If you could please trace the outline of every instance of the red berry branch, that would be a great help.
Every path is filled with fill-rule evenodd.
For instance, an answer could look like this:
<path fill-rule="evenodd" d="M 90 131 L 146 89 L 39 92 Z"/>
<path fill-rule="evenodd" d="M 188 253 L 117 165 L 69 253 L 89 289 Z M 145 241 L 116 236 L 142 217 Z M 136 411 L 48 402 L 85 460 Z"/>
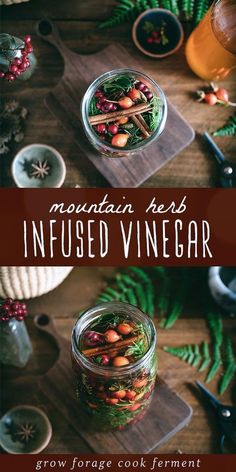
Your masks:
<path fill-rule="evenodd" d="M 10 82 L 14 81 L 16 78 L 26 71 L 26 69 L 30 67 L 30 61 L 28 57 L 29 54 L 33 52 L 33 48 L 31 42 L 31 36 L 27 34 L 24 38 L 24 47 L 19 49 L 21 56 L 19 57 L 15 57 L 11 60 L 9 60 L 9 66 L 7 71 L 0 70 L 0 78 L 4 78 Z"/>
<path fill-rule="evenodd" d="M 28 313 L 26 304 L 10 298 L 6 298 L 5 300 L 0 301 L 0 321 L 5 322 L 7 322 L 14 318 L 18 321 L 23 321 L 25 317 L 26 317 Z"/>

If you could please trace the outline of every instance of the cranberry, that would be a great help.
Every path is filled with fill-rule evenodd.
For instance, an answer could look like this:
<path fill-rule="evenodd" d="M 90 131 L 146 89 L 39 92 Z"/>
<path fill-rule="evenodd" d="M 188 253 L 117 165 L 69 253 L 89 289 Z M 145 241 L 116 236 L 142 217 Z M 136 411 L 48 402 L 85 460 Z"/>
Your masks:
<path fill-rule="evenodd" d="M 116 111 L 117 109 L 117 105 L 113 103 L 112 105 L 113 105 L 112 111 Z"/>
<path fill-rule="evenodd" d="M 102 91 L 101 90 L 97 90 L 94 95 L 95 95 L 96 98 L 102 98 L 104 96 Z"/>
<path fill-rule="evenodd" d="M 149 101 L 153 98 L 153 94 L 149 91 L 145 93 L 145 95 L 148 101 Z"/>
<path fill-rule="evenodd" d="M 0 71 L 0 78 L 1 78 L 5 77 L 5 73 L 2 71 Z"/>
<path fill-rule="evenodd" d="M 15 75 L 9 72 L 7 72 L 5 76 L 8 81 L 14 81 L 15 79 Z"/>
<path fill-rule="evenodd" d="M 143 93 L 147 93 L 149 90 L 147 86 L 145 84 L 142 90 Z"/>
<path fill-rule="evenodd" d="M 21 64 L 22 60 L 18 58 L 17 58 L 12 62 L 17 66 L 19 66 Z"/>
<path fill-rule="evenodd" d="M 118 133 L 118 126 L 115 124 L 111 124 L 110 126 L 109 124 L 108 131 L 108 132 L 114 135 Z"/>
<path fill-rule="evenodd" d="M 26 49 L 27 54 L 32 53 L 33 52 L 33 48 L 31 44 L 29 44 L 31 43 L 27 44 Z"/>
<path fill-rule="evenodd" d="M 104 111 L 107 112 L 112 111 L 113 109 L 113 103 L 110 103 L 106 102 L 103 106 Z"/>
<path fill-rule="evenodd" d="M 31 36 L 30 35 L 26 35 L 24 38 L 24 42 L 26 43 L 30 43 L 31 41 Z"/>
<path fill-rule="evenodd" d="M 96 131 L 100 134 L 105 134 L 107 130 L 107 129 L 105 124 L 101 123 L 102 124 L 98 124 L 96 127 Z"/>
<path fill-rule="evenodd" d="M 105 355 L 102 355 L 101 358 L 101 365 L 108 365 L 110 361 L 110 360 L 109 356 Z"/>
<path fill-rule="evenodd" d="M 99 111 L 102 107 L 102 106 L 100 102 L 99 101 L 96 103 L 96 107 Z"/>
<path fill-rule="evenodd" d="M 146 87 L 144 83 L 143 82 L 139 82 L 136 84 L 136 88 L 141 91 L 144 91 L 142 90 Z"/>

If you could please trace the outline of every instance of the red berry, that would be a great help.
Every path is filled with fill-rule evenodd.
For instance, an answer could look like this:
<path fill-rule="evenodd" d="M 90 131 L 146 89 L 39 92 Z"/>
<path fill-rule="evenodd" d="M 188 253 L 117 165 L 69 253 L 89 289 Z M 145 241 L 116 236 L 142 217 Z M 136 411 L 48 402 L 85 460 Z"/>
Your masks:
<path fill-rule="evenodd" d="M 10 298 L 6 298 L 8 299 L 5 299 L 5 304 L 9 305 L 10 306 L 14 301 L 14 300 Z"/>
<path fill-rule="evenodd" d="M 0 78 L 4 78 L 5 77 L 5 73 L 2 71 L 0 71 Z"/>
<path fill-rule="evenodd" d="M 7 72 L 5 76 L 8 81 L 14 81 L 15 79 L 15 75 L 9 72 Z"/>
<path fill-rule="evenodd" d="M 18 69 L 17 65 L 11 64 L 9 68 L 9 71 L 13 73 L 15 73 Z"/>
<path fill-rule="evenodd" d="M 109 125 L 108 130 L 108 132 L 114 135 L 118 133 L 118 126 L 114 124 L 110 124 L 112 125 Z"/>
<path fill-rule="evenodd" d="M 96 131 L 100 134 L 105 134 L 107 130 L 107 129 L 105 124 L 101 123 L 102 124 L 98 124 L 96 127 Z"/>
<path fill-rule="evenodd" d="M 13 310 L 17 310 L 19 308 L 20 304 L 18 300 L 14 301 L 14 302 L 11 307 Z"/>
<path fill-rule="evenodd" d="M 9 311 L 10 309 L 9 303 L 8 305 L 5 301 L 5 303 L 3 303 L 1 308 L 6 311 Z"/>
<path fill-rule="evenodd" d="M 31 43 L 27 44 L 26 49 L 27 54 L 32 53 L 33 52 L 33 48 L 31 44 L 29 44 Z"/>
<path fill-rule="evenodd" d="M 139 83 L 138 81 L 136 85 L 135 85 L 137 89 L 143 91 L 143 88 L 146 87 L 144 83 L 139 81 Z"/>
<path fill-rule="evenodd" d="M 99 101 L 96 103 L 96 107 L 99 111 L 100 110 L 102 106 L 100 102 Z"/>
<path fill-rule="evenodd" d="M 16 58 L 15 60 L 14 58 L 13 65 L 14 63 L 17 67 L 18 66 L 21 64 L 22 60 L 18 58 Z"/>
<path fill-rule="evenodd" d="M 23 58 L 27 56 L 28 54 L 27 50 L 25 49 L 24 48 L 21 52 Z"/>
<path fill-rule="evenodd" d="M 95 95 L 96 98 L 102 98 L 104 95 L 102 91 L 101 90 L 97 90 L 94 95 Z"/>
<path fill-rule="evenodd" d="M 151 34 L 152 38 L 156 38 L 155 39 L 159 37 L 159 33 L 157 31 L 153 31 Z"/>
<path fill-rule="evenodd" d="M 106 355 L 102 355 L 101 358 L 101 365 L 108 365 L 110 361 L 110 358 Z"/>
<path fill-rule="evenodd" d="M 208 105 L 212 106 L 216 104 L 217 102 L 217 98 L 215 94 L 213 93 L 209 93 L 205 95 L 204 100 Z"/>
<path fill-rule="evenodd" d="M 31 41 L 31 36 L 29 35 L 25 35 L 24 38 L 24 42 L 26 43 L 30 43 Z"/>
<path fill-rule="evenodd" d="M 149 91 L 145 93 L 145 95 L 148 101 L 152 99 L 153 98 L 153 94 Z"/>
<path fill-rule="evenodd" d="M 149 44 L 153 43 L 153 38 L 152 37 L 149 37 L 148 36 L 147 41 Z"/>
<path fill-rule="evenodd" d="M 107 102 L 105 104 L 104 102 L 103 109 L 105 112 L 108 112 L 113 110 L 113 103 Z"/>
<path fill-rule="evenodd" d="M 142 92 L 145 93 L 149 91 L 148 87 L 145 85 L 144 86 L 142 89 Z"/>

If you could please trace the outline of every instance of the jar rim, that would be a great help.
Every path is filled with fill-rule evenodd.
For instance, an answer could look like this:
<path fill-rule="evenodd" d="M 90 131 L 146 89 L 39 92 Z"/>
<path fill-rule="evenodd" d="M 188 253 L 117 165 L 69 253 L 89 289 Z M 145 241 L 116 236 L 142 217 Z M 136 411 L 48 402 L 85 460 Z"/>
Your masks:
<path fill-rule="evenodd" d="M 142 150 L 147 146 L 153 142 L 156 138 L 160 136 L 164 129 L 166 123 L 167 115 L 167 101 L 164 93 L 160 86 L 156 82 L 156 81 L 144 73 L 133 69 L 123 68 L 110 70 L 101 75 L 90 84 L 85 93 L 82 99 L 81 104 L 81 108 L 82 122 L 85 132 L 87 136 L 92 137 L 95 144 L 98 146 L 100 146 L 102 142 L 106 147 L 106 151 L 111 153 L 120 152 L 120 149 L 103 142 L 99 138 L 94 131 L 93 131 L 88 119 L 88 109 L 92 93 L 107 78 L 123 73 L 126 74 L 130 73 L 131 74 L 138 75 L 143 78 L 150 82 L 156 91 L 162 103 L 162 114 L 160 122 L 156 129 L 151 135 L 151 136 L 145 139 L 133 146 L 127 146 L 124 150 L 122 147 L 122 154 L 129 154 L 132 152 Z"/>
<path fill-rule="evenodd" d="M 148 360 L 153 353 L 156 347 L 157 333 L 156 327 L 150 317 L 137 307 L 133 305 L 123 302 L 115 301 L 113 302 L 108 302 L 99 304 L 83 311 L 77 320 L 73 328 L 71 338 L 72 352 L 87 369 L 98 375 L 107 375 L 108 372 L 115 373 L 116 377 L 121 377 L 126 374 L 132 374 L 139 367 Z M 79 350 L 77 341 L 82 331 L 84 316 L 88 317 L 94 313 L 95 310 L 97 316 L 105 313 L 114 312 L 132 314 L 143 318 L 146 323 L 147 321 L 151 333 L 149 347 L 143 357 L 132 364 L 126 366 L 120 367 L 103 366 L 99 364 L 95 364 L 88 360 Z M 78 325 L 81 331 L 78 334 Z M 87 325 L 90 325 L 91 320 L 88 321 Z"/>

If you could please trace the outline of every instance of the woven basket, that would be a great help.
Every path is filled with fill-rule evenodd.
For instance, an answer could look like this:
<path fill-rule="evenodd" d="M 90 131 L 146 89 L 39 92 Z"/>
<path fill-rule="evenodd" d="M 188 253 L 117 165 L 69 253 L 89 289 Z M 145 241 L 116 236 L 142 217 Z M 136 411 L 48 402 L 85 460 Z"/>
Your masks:
<path fill-rule="evenodd" d="M 0 297 L 9 297 L 15 299 L 27 299 L 36 297 L 46 293 L 52 290 L 60 284 L 67 276 L 71 271 L 73 267 L 0 267 Z"/>
<path fill-rule="evenodd" d="M 0 6 L 2 5 L 6 5 L 6 6 L 8 5 L 17 4 L 29 1 L 30 0 L 0 0 Z"/>

